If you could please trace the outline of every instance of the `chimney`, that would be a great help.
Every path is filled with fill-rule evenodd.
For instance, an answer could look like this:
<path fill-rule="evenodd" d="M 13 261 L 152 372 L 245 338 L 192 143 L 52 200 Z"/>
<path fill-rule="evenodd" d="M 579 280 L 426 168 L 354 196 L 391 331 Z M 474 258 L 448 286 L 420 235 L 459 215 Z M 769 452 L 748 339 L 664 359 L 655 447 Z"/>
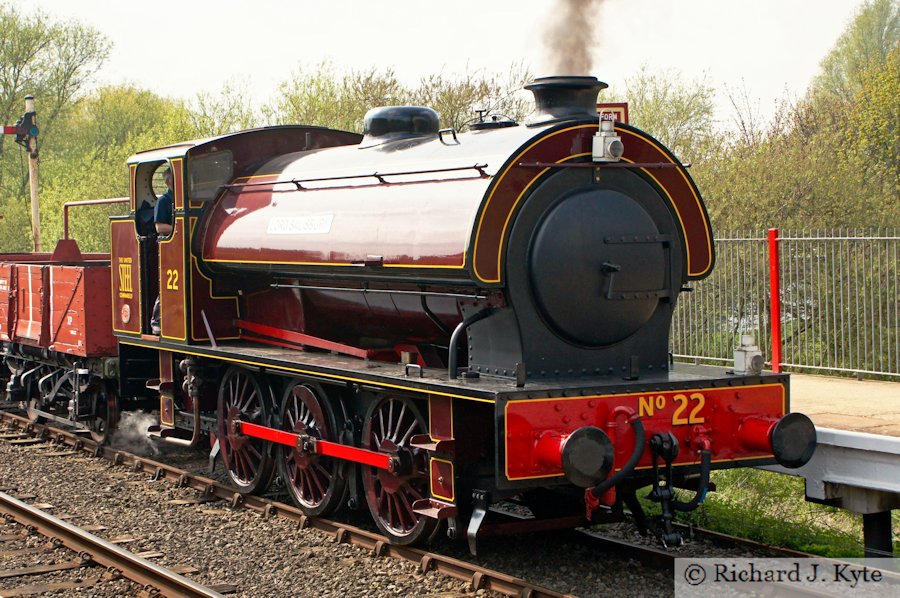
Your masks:
<path fill-rule="evenodd" d="M 548 125 L 563 121 L 588 118 L 597 119 L 598 115 L 596 107 L 598 93 L 609 86 L 592 76 L 549 76 L 537 78 L 524 87 L 535 95 L 536 111 L 527 119 L 527 126 L 532 127 Z"/>

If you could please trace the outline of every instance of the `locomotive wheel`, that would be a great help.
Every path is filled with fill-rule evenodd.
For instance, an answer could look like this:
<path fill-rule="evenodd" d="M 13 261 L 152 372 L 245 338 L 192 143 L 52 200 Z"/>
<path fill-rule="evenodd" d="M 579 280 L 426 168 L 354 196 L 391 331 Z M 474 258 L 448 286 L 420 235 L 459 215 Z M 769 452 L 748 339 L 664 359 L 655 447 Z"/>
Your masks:
<path fill-rule="evenodd" d="M 95 382 L 85 392 L 91 395 L 91 403 L 94 407 L 94 417 L 89 421 L 88 426 L 92 439 L 97 442 L 103 444 L 107 443 L 115 429 L 119 419 L 119 400 L 113 382 Z"/>
<path fill-rule="evenodd" d="M 426 422 L 411 400 L 404 398 L 385 398 L 378 401 L 370 408 L 364 425 L 362 441 L 363 447 L 369 450 L 391 452 L 397 450 L 408 453 L 412 467 L 401 475 L 394 475 L 385 470 L 372 467 L 364 467 L 362 473 L 369 509 L 379 529 L 395 543 L 404 545 L 412 544 L 429 537 L 436 531 L 437 520 L 414 513 L 412 506 L 415 501 L 429 496 L 429 474 L 427 454 L 419 449 L 410 448 L 410 437 L 427 432 Z"/>
<path fill-rule="evenodd" d="M 269 395 L 268 391 L 253 372 L 234 366 L 227 371 L 220 385 L 218 400 L 218 439 L 220 443 L 220 451 L 231 481 L 242 494 L 261 493 L 268 487 L 273 475 L 274 465 L 269 446 L 264 440 L 245 436 L 237 431 L 236 423 L 242 421 L 268 426 L 269 414 L 267 402 Z"/>
<path fill-rule="evenodd" d="M 316 516 L 327 514 L 341 505 L 346 493 L 346 469 L 344 462 L 314 454 L 304 454 L 299 448 L 283 446 L 279 447 L 279 472 L 293 500 L 307 515 Z M 288 387 L 283 398 L 280 413 L 280 429 L 296 434 L 305 434 L 317 439 L 335 441 L 337 437 L 334 415 L 329 403 L 322 393 L 307 385 L 293 382 Z"/>

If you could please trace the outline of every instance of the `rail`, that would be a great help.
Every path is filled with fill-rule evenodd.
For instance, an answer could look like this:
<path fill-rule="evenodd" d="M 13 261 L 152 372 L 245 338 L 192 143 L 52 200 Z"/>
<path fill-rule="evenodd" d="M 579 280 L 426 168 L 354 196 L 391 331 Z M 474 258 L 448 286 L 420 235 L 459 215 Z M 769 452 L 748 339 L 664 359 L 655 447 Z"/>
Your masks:
<path fill-rule="evenodd" d="M 777 231 L 769 235 L 761 232 L 723 233 L 716 240 L 717 267 L 708 278 L 691 284 L 693 293 L 682 293 L 673 321 L 671 349 L 676 358 L 730 364 L 741 334 L 753 334 L 773 367 L 813 372 L 832 372 L 900 378 L 900 247 L 900 230 Z"/>
<path fill-rule="evenodd" d="M 114 198 L 90 200 L 84 200 L 67 202 L 63 204 L 63 238 L 67 240 L 69 239 L 69 208 L 71 207 L 93 205 L 105 205 L 129 202 L 131 198 L 127 197 L 120 198 Z"/>
<path fill-rule="evenodd" d="M 221 598 L 221 594 L 151 562 L 55 517 L 39 510 L 5 493 L 0 492 L 0 511 L 9 515 L 21 525 L 34 527 L 40 534 L 57 539 L 66 547 L 78 553 L 85 553 L 95 562 L 107 568 L 113 568 L 137 583 L 157 589 L 165 596 L 175 596 L 213 598 Z"/>

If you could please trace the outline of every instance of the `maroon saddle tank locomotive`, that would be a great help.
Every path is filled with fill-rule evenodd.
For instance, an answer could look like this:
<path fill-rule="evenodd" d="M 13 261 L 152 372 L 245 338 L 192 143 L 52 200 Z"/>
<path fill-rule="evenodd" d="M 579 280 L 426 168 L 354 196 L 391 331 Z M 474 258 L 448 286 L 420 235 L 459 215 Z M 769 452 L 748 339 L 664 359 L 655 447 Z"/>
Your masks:
<path fill-rule="evenodd" d="M 663 506 L 656 532 L 666 542 L 679 541 L 670 524 L 673 514 L 703 502 L 712 469 L 775 462 L 796 467 L 810 459 L 816 434 L 808 417 L 789 413 L 788 377 L 750 368 L 743 372 L 672 363 L 667 349 L 673 309 L 686 285 L 709 274 L 715 262 L 711 229 L 702 198 L 684 166 L 659 141 L 626 123 L 598 120 L 596 96 L 605 85 L 592 77 L 546 77 L 530 83 L 537 107 L 525 124 L 489 117 L 464 134 L 440 128 L 437 113 L 424 107 L 387 107 L 368 112 L 365 136 L 304 125 L 264 128 L 143 152 L 131 158 L 131 214 L 111 219 L 111 326 L 118 343 L 115 396 L 117 410 L 158 403 L 161 423 L 151 432 L 173 442 L 197 444 L 208 438 L 241 492 L 262 492 L 277 471 L 298 506 L 313 516 L 366 503 L 378 527 L 395 543 L 424 541 L 439 529 L 469 537 L 471 548 L 492 524 L 491 504 L 520 499 L 547 527 L 621 518 L 626 505 L 647 528 L 635 490 L 652 484 L 651 497 Z M 175 228 L 167 239 L 141 235 L 139 207 L 154 200 L 153 176 L 169 166 L 174 172 Z M 158 294 L 162 305 L 161 334 L 150 335 L 149 315 Z M 86 406 L 82 410 L 113 421 L 112 410 Z M 692 501 L 678 501 L 675 486 L 695 492 Z M 532 519 L 502 529 L 535 528 Z"/>

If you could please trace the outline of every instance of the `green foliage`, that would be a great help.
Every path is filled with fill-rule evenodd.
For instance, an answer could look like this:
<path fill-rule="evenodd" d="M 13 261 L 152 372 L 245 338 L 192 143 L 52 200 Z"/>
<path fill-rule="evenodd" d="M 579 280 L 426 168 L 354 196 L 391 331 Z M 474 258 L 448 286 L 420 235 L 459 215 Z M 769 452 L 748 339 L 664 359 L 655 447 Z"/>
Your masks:
<path fill-rule="evenodd" d="M 864 170 L 855 160 L 846 125 L 845 113 L 838 104 L 832 103 L 816 105 L 803 104 L 780 116 L 765 133 L 755 136 L 728 136 L 730 144 L 719 148 L 712 159 L 698 165 L 694 173 L 706 201 L 715 228 L 778 226 L 784 228 L 820 228 L 842 226 L 884 226 L 895 216 L 882 201 L 879 191 L 872 188 Z"/>
<path fill-rule="evenodd" d="M 900 205 L 900 100 L 900 47 L 895 46 L 888 54 L 884 63 L 872 66 L 862 74 L 856 109 L 850 114 L 850 121 L 857 134 L 855 148 L 857 161 L 863 165 L 872 185 L 879 184 L 886 202 L 891 202 L 895 211 Z"/>
<path fill-rule="evenodd" d="M 409 88 L 400 83 L 392 69 L 378 70 L 373 68 L 340 74 L 330 63 L 322 63 L 311 69 L 297 71 L 292 79 L 281 84 L 277 100 L 263 111 L 269 120 L 281 123 L 301 123 L 359 132 L 363 132 L 363 118 L 369 109 L 382 106 L 411 104 L 429 106 L 435 109 L 441 117 L 441 126 L 463 131 L 469 123 L 474 121 L 476 108 L 486 108 L 514 119 L 520 119 L 531 110 L 532 101 L 514 95 L 531 76 L 522 66 L 513 66 L 505 76 L 488 74 L 482 72 L 451 75 L 440 73 L 424 77 L 416 88 Z"/>
<path fill-rule="evenodd" d="M 898 164 L 898 128 L 900 113 L 897 102 L 900 66 L 898 43 L 898 5 L 895 0 L 874 0 L 863 7 L 823 63 L 823 71 L 804 99 L 792 105 L 782 105 L 773 122 L 762 129 L 744 103 L 732 100 L 738 110 L 737 129 L 726 133 L 710 159 L 699 163 L 693 174 L 705 197 L 715 227 L 726 228 L 773 226 L 788 228 L 876 227 L 893 226 L 900 220 L 900 172 Z"/>
<path fill-rule="evenodd" d="M 24 95 L 34 95 L 38 107 L 39 142 L 42 148 L 53 145 L 59 138 L 56 133 L 58 121 L 63 120 L 87 81 L 102 65 L 109 53 L 109 43 L 99 32 L 76 23 L 56 23 L 41 11 L 26 16 L 5 3 L 0 5 L 0 116 L 4 124 L 12 124 L 24 111 Z M 6 136 L 0 136 L 0 246 L 0 251 L 31 250 L 30 217 L 27 158 Z"/>
<path fill-rule="evenodd" d="M 434 108 L 441 116 L 441 126 L 452 128 L 458 131 L 464 131 L 468 125 L 476 121 L 475 110 L 484 109 L 493 114 L 498 114 L 517 121 L 522 120 L 533 108 L 533 101 L 515 93 L 532 78 L 530 72 L 521 65 L 512 67 L 505 76 L 487 74 L 483 72 L 467 73 L 456 76 L 439 73 L 422 78 L 417 89 L 412 92 L 413 103 Z"/>
<path fill-rule="evenodd" d="M 373 67 L 363 71 L 352 71 L 341 76 L 330 63 L 324 62 L 310 70 L 300 69 L 291 80 L 282 83 L 279 88 L 277 100 L 263 111 L 268 119 L 281 124 L 298 123 L 328 127 L 343 130 L 361 132 L 364 114 L 370 107 L 405 104 L 410 94 L 398 81 L 392 69 L 378 70 Z"/>
<path fill-rule="evenodd" d="M 190 114 L 181 102 L 160 98 L 151 92 L 127 86 L 103 88 L 76 103 L 57 133 L 67 142 L 44 148 L 41 167 L 42 184 L 41 195 L 43 236 L 51 243 L 62 236 L 61 207 L 66 201 L 128 196 L 128 173 L 125 163 L 130 156 L 140 151 L 173 143 L 196 136 Z M 78 240 L 83 250 L 104 252 L 108 246 L 107 215 L 124 211 L 124 206 L 76 208 L 70 212 L 72 236 Z"/>
<path fill-rule="evenodd" d="M 628 101 L 631 124 L 651 133 L 684 162 L 692 162 L 707 157 L 712 150 L 716 139 L 714 127 L 714 88 L 705 80 L 684 81 L 682 75 L 676 71 L 651 72 L 647 66 L 643 66 L 636 74 L 626 79 L 624 94 L 616 94 Z"/>
<path fill-rule="evenodd" d="M 888 54 L 897 47 L 900 40 L 900 4 L 895 0 L 872 0 L 861 8 L 858 14 L 841 36 L 832 50 L 821 63 L 822 72 L 817 78 L 811 89 L 812 94 L 817 97 L 828 96 L 849 102 L 855 98 L 865 84 L 866 72 L 881 67 L 886 63 Z"/>
<path fill-rule="evenodd" d="M 683 520 L 707 529 L 750 539 L 759 542 L 834 558 L 863 557 L 862 518 L 845 510 L 806 502 L 803 479 L 754 469 L 740 468 L 713 472 L 712 480 L 717 486 L 717 491 L 709 494 L 701 507 L 689 513 Z M 658 504 L 641 500 L 650 515 L 659 511 Z M 895 521 L 900 524 L 900 516 Z"/>
<path fill-rule="evenodd" d="M 191 126 L 199 137 L 211 137 L 241 130 L 262 126 L 261 116 L 256 113 L 246 92 L 246 88 L 235 82 L 227 82 L 217 96 L 209 93 L 198 94 L 188 107 Z"/>

